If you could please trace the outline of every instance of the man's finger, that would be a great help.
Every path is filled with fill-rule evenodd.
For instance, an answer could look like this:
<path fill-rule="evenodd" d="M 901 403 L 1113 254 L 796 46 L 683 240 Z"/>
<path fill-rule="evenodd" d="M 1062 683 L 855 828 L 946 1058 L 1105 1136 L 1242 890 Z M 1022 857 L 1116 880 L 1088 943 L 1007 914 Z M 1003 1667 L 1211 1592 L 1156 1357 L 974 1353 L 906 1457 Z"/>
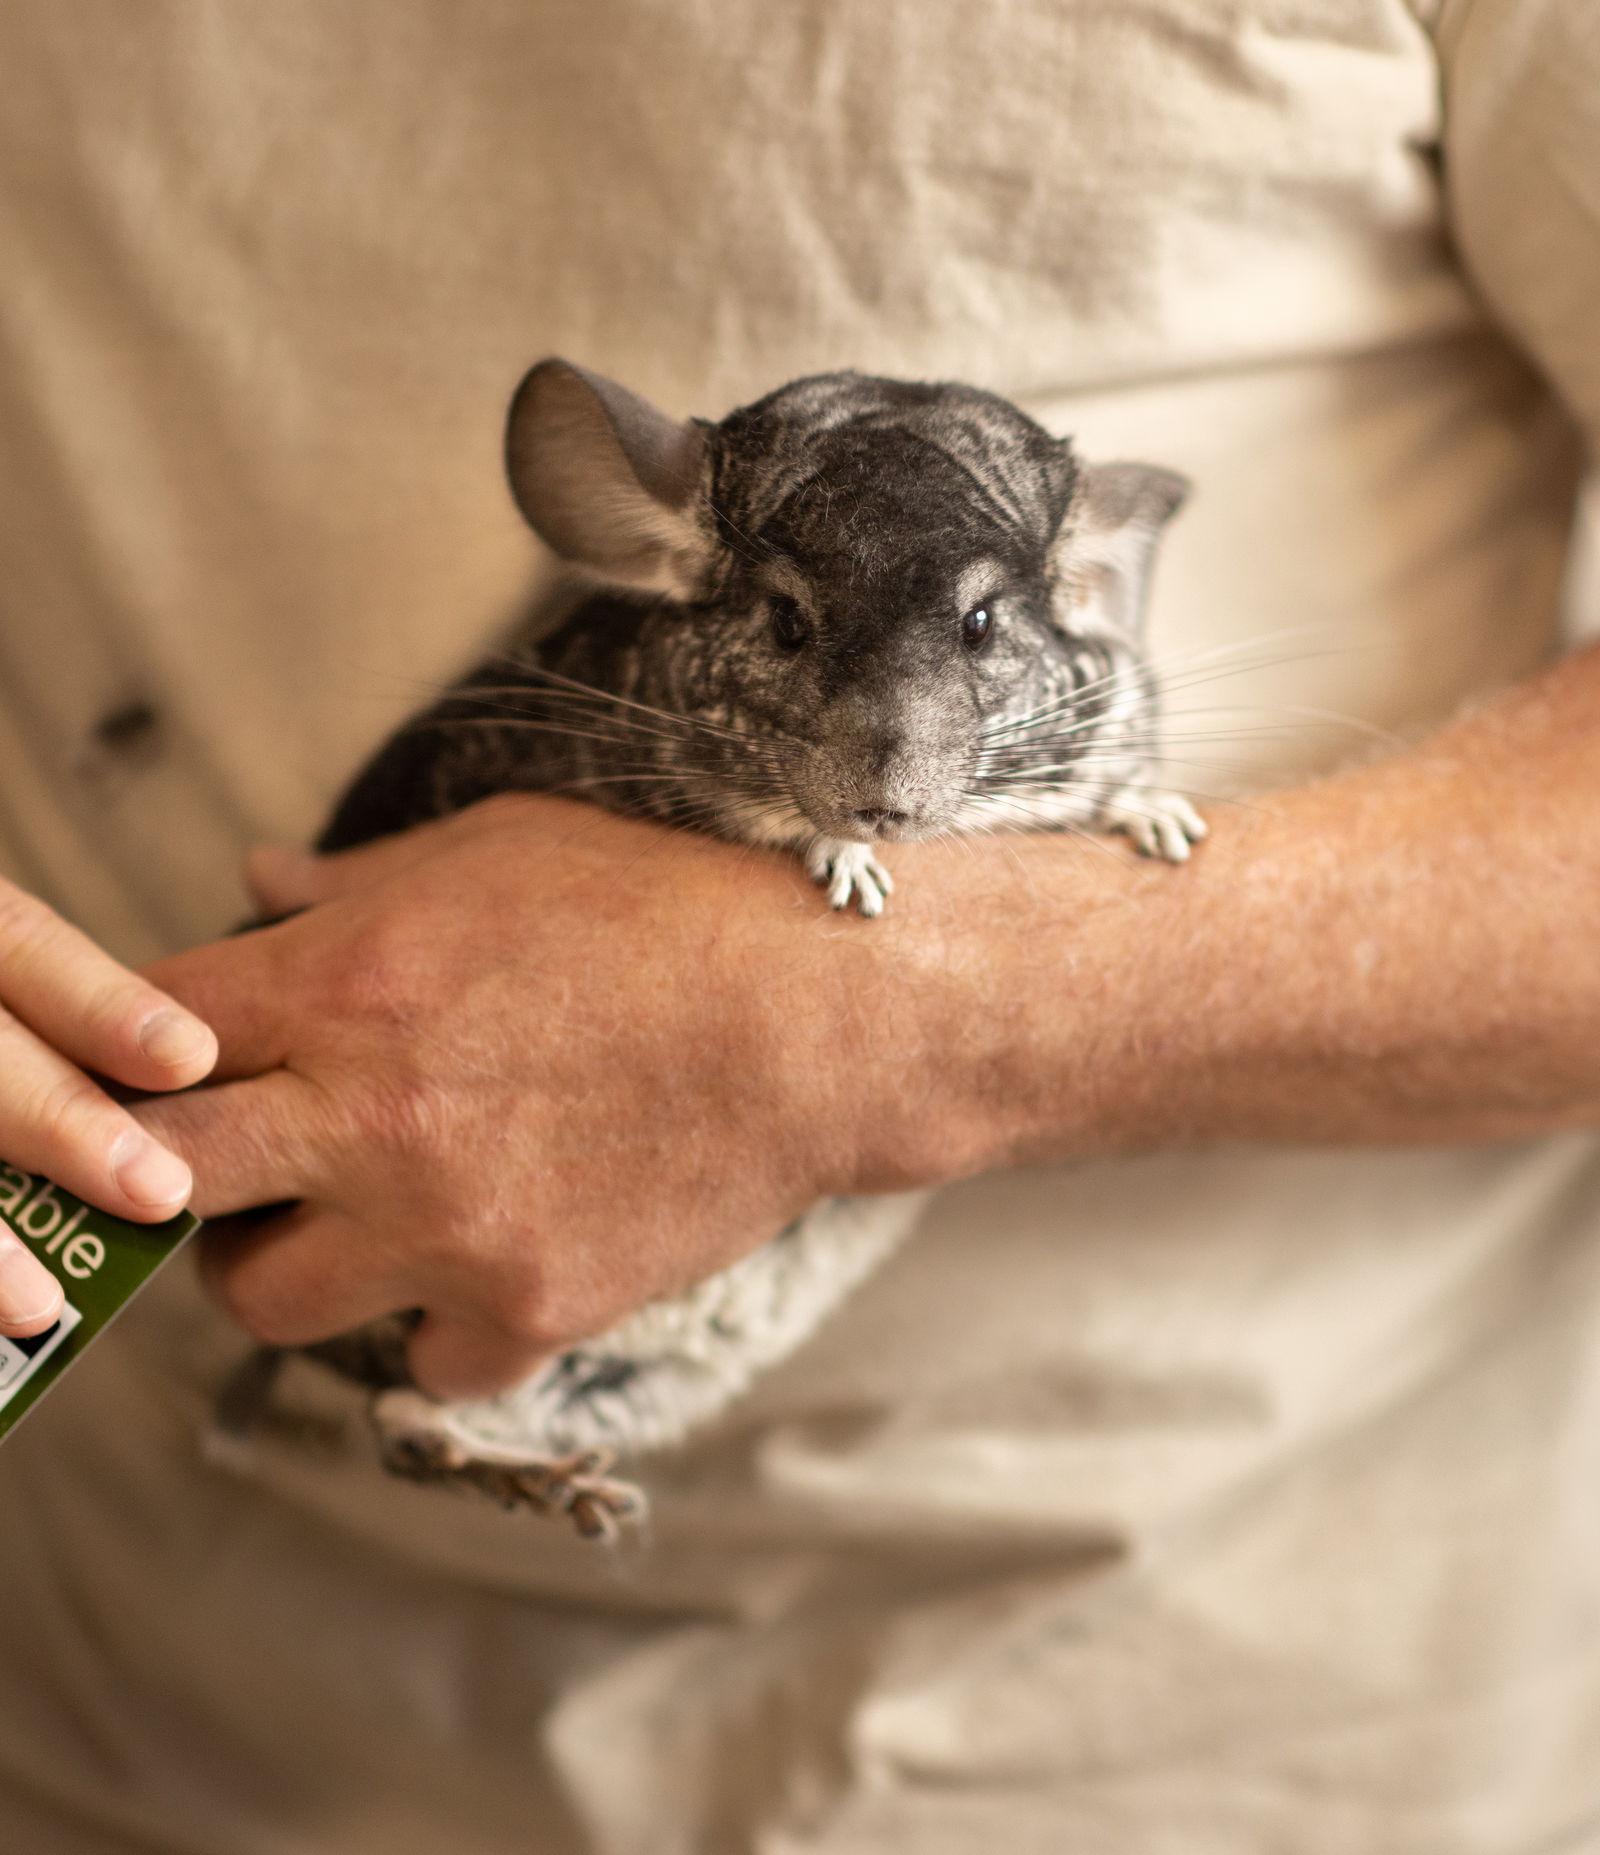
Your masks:
<path fill-rule="evenodd" d="M 427 1315 L 410 1337 L 406 1355 L 418 1387 L 435 1397 L 448 1400 L 488 1397 L 506 1390 L 532 1377 L 551 1355 L 549 1348 L 495 1330 L 436 1315 Z"/>
<path fill-rule="evenodd" d="M 200 1274 L 209 1293 L 232 1319 L 263 1343 L 286 1346 L 310 1345 L 391 1313 L 407 1303 L 403 1288 L 394 1278 L 386 1255 L 372 1246 L 369 1233 L 342 1213 L 307 1205 L 254 1221 L 234 1220 L 206 1227 L 200 1243 Z"/>
<path fill-rule="evenodd" d="M 513 829 L 530 815 L 542 817 L 547 824 L 563 819 L 574 828 L 581 828 L 595 817 L 592 808 L 573 800 L 538 794 L 500 794 L 441 819 L 426 822 L 347 850 L 321 856 L 283 845 L 260 845 L 248 854 L 245 869 L 246 884 L 265 915 L 278 917 L 331 900 L 393 877 L 444 850 L 502 830 Z"/>
<path fill-rule="evenodd" d="M 220 1050 L 210 1075 L 219 1082 L 257 1075 L 281 1067 L 288 1054 L 292 1034 L 283 1002 L 292 991 L 292 960 L 276 938 L 293 930 L 294 922 L 214 941 L 147 966 L 144 975 L 205 1021 L 215 1033 Z"/>
<path fill-rule="evenodd" d="M 473 813 L 483 813 L 481 824 L 488 825 L 492 808 L 485 806 L 438 821 L 427 822 L 347 850 L 321 856 L 300 849 L 278 845 L 258 846 L 249 853 L 245 867 L 246 884 L 265 914 L 279 916 L 322 903 L 393 876 L 436 853 L 445 843 L 458 842 L 480 822 Z"/>
<path fill-rule="evenodd" d="M 0 1160 L 29 1172 L 43 1173 L 87 1202 L 118 1216 L 144 1222 L 164 1220 L 179 1213 L 193 1184 L 188 1165 L 135 1120 L 131 1112 L 115 1103 L 74 1065 L 4 1010 L 0 1010 L 0 1068 L 5 1085 L 0 1094 Z"/>
<path fill-rule="evenodd" d="M 298 848 L 270 844 L 254 847 L 247 856 L 244 871 L 246 886 L 262 915 L 271 918 L 286 916 L 324 899 L 323 885 L 320 879 L 320 866 L 326 861 Z"/>
<path fill-rule="evenodd" d="M 317 1195 L 337 1146 L 338 1129 L 328 1125 L 332 1110 L 327 1095 L 286 1070 L 273 1070 L 259 1077 L 201 1088 L 178 1096 L 154 1098 L 134 1105 L 129 1112 L 158 1140 L 184 1159 L 195 1175 L 191 1207 L 203 1219 Z"/>
<path fill-rule="evenodd" d="M 0 1004 L 72 1063 L 139 1089 L 157 1090 L 189 1086 L 207 1074 L 216 1055 L 216 1039 L 207 1025 L 120 963 L 39 900 L 0 881 Z"/>
<path fill-rule="evenodd" d="M 48 1269 L 10 1232 L 0 1228 L 0 1334 L 23 1339 L 44 1331 L 60 1316 L 63 1297 L 61 1286 Z"/>

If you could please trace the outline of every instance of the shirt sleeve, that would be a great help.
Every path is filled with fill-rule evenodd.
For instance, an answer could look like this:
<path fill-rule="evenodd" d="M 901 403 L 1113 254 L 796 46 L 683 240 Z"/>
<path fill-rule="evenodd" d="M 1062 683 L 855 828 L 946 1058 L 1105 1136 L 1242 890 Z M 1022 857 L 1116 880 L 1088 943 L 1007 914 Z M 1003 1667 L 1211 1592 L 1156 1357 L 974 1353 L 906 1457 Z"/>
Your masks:
<path fill-rule="evenodd" d="M 1492 313 L 1547 376 L 1586 435 L 1591 462 L 1600 456 L 1600 5 L 1594 0 L 1445 0 L 1436 28 L 1443 75 L 1445 179 L 1454 231 L 1466 270 Z"/>

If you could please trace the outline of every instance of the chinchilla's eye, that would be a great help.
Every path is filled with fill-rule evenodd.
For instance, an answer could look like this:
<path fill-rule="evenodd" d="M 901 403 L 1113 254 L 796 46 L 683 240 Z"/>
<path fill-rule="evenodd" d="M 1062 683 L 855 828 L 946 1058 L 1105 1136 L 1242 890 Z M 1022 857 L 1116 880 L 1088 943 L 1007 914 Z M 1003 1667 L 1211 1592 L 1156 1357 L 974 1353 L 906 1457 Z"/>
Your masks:
<path fill-rule="evenodd" d="M 962 622 L 963 643 L 971 653 L 980 650 L 992 634 L 993 626 L 992 615 L 988 607 L 978 607 L 967 614 Z"/>
<path fill-rule="evenodd" d="M 810 627 L 803 612 L 797 602 L 785 596 L 770 596 L 768 601 L 774 638 L 779 645 L 788 650 L 799 650 L 810 637 Z"/>

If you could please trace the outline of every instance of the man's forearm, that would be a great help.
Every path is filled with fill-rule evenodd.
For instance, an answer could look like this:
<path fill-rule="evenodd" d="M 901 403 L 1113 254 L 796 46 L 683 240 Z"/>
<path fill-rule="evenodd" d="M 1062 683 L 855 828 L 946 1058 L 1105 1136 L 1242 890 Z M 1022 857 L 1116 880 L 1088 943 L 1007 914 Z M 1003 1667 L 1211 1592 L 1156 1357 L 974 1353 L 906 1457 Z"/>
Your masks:
<path fill-rule="evenodd" d="M 885 1099 L 863 1116 L 865 1177 L 934 1176 L 1078 1153 L 1230 1141 L 1432 1143 L 1525 1135 L 1600 1122 L 1600 827 L 1600 653 L 1576 655 L 1403 755 L 1213 815 L 1214 838 L 1183 870 L 1139 863 L 1075 841 L 1030 836 L 976 857 L 961 843 L 925 847 L 907 858 L 897 915 L 874 928 L 872 998 L 900 1001 L 897 1035 L 915 1026 L 915 1050 L 878 1063 Z M 855 1026 L 866 1060 L 875 1034 L 867 1017 Z"/>
<path fill-rule="evenodd" d="M 1185 869 L 1139 863 L 1111 844 L 1036 836 L 903 847 L 892 913 L 876 922 L 830 916 L 794 864 L 549 798 L 510 798 L 337 858 L 289 859 L 261 872 L 263 909 L 292 919 L 163 963 L 159 981 L 219 1031 L 219 1085 L 133 1110 L 193 1167 L 201 1214 L 294 1202 L 297 1208 L 209 1245 L 211 1276 L 226 1307 L 263 1340 L 302 1345 L 401 1307 L 428 1310 L 409 1347 L 418 1382 L 444 1395 L 475 1395 L 516 1381 L 551 1352 L 724 1267 L 826 1193 L 925 1186 L 1005 1163 L 1223 1141 L 1445 1142 L 1531 1134 L 1600 1121 L 1600 965 L 1590 949 L 1600 898 L 1592 796 L 1600 787 L 1600 656 L 1576 657 L 1407 754 L 1216 816 L 1214 837 Z"/>

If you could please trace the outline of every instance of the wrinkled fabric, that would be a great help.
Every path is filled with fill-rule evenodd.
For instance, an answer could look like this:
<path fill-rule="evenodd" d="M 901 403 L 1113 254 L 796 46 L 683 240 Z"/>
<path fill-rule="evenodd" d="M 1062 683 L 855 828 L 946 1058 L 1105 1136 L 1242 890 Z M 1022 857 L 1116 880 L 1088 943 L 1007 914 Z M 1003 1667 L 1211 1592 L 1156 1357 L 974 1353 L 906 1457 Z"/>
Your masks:
<path fill-rule="evenodd" d="M 717 415 L 788 377 L 835 366 L 974 381 L 1017 397 L 1093 457 L 1140 456 L 1188 471 L 1198 488 L 1162 553 L 1152 626 L 1178 714 L 1227 704 L 1226 740 L 1190 739 L 1181 782 L 1210 799 L 1414 735 L 1555 651 L 1582 433 L 1600 426 L 1600 26 L 1586 0 L 1195 0 L 977 0 L 945 7 L 710 0 L 350 0 L 345 6 L 21 1 L 0 12 L 0 861 L 130 958 L 217 933 L 241 912 L 237 857 L 256 836 L 308 836 L 344 777 L 394 721 L 495 637 L 546 570 L 500 484 L 499 422 L 519 372 L 546 351 L 607 371 L 675 412 Z M 0 1770 L 6 1843 L 45 1855 L 435 1855 L 988 1854 L 1495 1855 L 1592 1847 L 1600 1825 L 1600 1148 L 1575 1137 L 1475 1152 L 1217 1153 L 1010 1175 L 944 1193 L 916 1242 L 719 1429 L 653 1468 L 654 1536 L 612 1560 L 531 1522 L 385 1480 L 361 1457 L 263 1452 L 245 1475 L 202 1457 L 206 1400 L 243 1345 L 172 1271 L 0 1454 Z M 292 1395 L 361 1434 L 353 1397 L 299 1367 Z"/>

